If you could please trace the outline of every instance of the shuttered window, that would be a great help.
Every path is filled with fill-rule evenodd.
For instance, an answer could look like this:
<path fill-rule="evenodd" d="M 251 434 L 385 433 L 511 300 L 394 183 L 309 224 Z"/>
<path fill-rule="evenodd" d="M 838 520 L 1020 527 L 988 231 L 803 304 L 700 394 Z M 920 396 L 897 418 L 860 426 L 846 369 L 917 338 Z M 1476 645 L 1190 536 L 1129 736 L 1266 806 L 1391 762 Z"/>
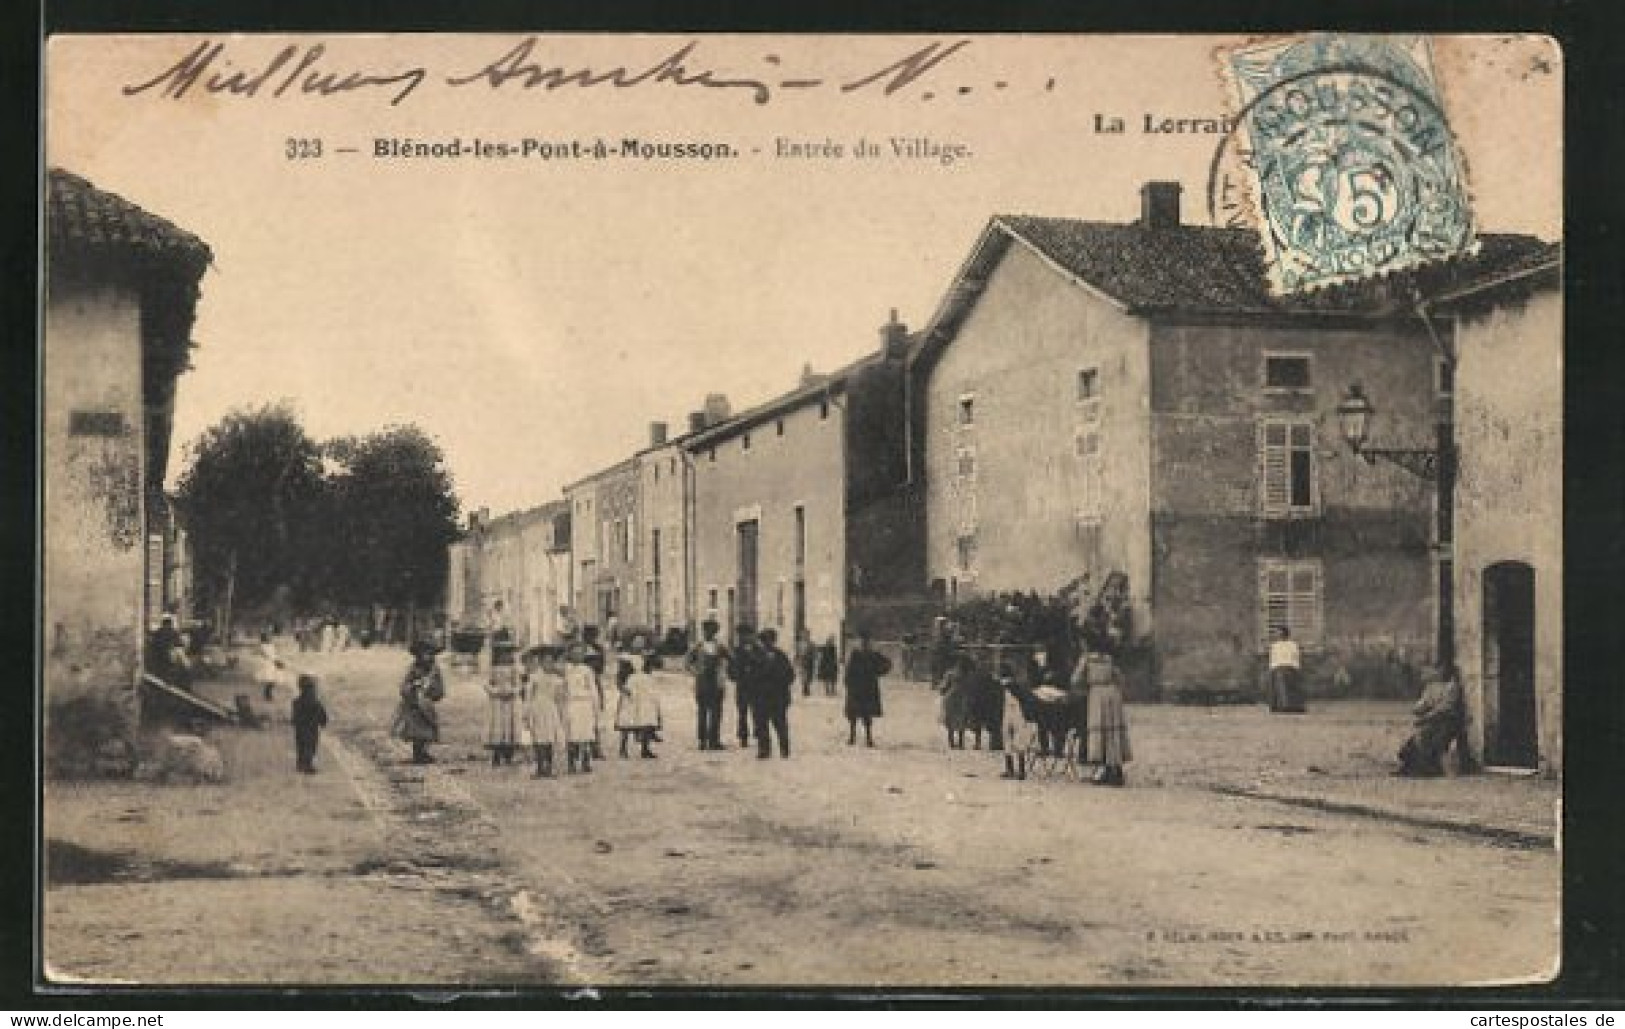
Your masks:
<path fill-rule="evenodd" d="M 1085 524 L 1095 524 L 1101 520 L 1103 501 L 1103 474 L 1100 436 L 1097 431 L 1079 428 L 1076 438 L 1076 445 L 1081 464 L 1081 484 L 1077 514 L 1079 522 Z"/>
<path fill-rule="evenodd" d="M 1318 494 L 1314 456 L 1314 424 L 1305 420 L 1269 419 L 1260 422 L 1258 435 L 1261 514 L 1267 517 L 1287 517 L 1314 514 L 1318 508 Z"/>
<path fill-rule="evenodd" d="M 1266 559 L 1259 565 L 1259 644 L 1261 649 L 1268 646 L 1274 629 L 1284 627 L 1302 648 L 1318 647 L 1323 639 L 1323 596 L 1321 563 L 1317 560 L 1292 560 Z"/>

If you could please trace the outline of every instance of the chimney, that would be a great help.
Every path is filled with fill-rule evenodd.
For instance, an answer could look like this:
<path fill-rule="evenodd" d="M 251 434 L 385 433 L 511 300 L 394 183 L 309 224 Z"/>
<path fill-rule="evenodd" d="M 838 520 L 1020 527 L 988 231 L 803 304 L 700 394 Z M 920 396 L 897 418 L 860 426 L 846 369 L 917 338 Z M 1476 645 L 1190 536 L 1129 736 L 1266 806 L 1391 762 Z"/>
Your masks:
<path fill-rule="evenodd" d="M 711 393 L 706 396 L 704 403 L 704 413 L 706 426 L 716 425 L 727 420 L 731 417 L 731 408 L 727 396 L 721 393 Z"/>
<path fill-rule="evenodd" d="M 1140 224 L 1149 228 L 1173 228 L 1180 226 L 1180 199 L 1182 188 L 1178 182 L 1166 181 L 1149 181 L 1141 186 L 1142 205 Z"/>
<path fill-rule="evenodd" d="M 704 413 L 700 411 L 689 412 L 687 420 L 689 434 L 696 433 L 706 428 L 706 417 Z"/>
<path fill-rule="evenodd" d="M 652 421 L 649 426 L 650 447 L 658 447 L 664 445 L 668 439 L 668 424 L 663 421 Z"/>
<path fill-rule="evenodd" d="M 800 375 L 799 387 L 804 388 L 813 385 L 820 378 L 814 370 L 810 362 L 805 362 Z"/>
<path fill-rule="evenodd" d="M 884 356 L 889 360 L 899 360 L 906 356 L 908 341 L 907 326 L 899 321 L 896 309 L 891 309 L 888 322 L 882 326 L 880 331 Z"/>

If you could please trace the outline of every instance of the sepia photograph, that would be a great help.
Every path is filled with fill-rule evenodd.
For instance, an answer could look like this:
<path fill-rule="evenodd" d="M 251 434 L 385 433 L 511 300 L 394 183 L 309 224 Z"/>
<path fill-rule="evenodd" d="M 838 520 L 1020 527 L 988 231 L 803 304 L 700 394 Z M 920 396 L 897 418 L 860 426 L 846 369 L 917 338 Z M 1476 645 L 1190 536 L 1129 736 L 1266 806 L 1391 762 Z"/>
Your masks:
<path fill-rule="evenodd" d="M 514 34 L 53 34 L 42 52 L 38 981 L 42 989 L 360 987 L 495 990 L 1393 988 L 1549 984 L 1563 968 L 1564 53 L 1538 35 Z"/>

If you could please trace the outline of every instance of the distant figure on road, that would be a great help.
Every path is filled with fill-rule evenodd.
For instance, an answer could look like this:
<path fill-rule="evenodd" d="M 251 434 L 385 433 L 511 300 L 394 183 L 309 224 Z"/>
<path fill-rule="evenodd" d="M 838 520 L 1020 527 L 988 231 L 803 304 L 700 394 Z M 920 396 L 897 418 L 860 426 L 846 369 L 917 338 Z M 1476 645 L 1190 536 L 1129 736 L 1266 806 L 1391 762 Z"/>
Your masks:
<path fill-rule="evenodd" d="M 1444 774 L 1444 760 L 1453 743 L 1458 745 L 1458 761 L 1464 754 L 1465 706 L 1463 692 L 1453 668 L 1428 668 L 1428 680 L 1414 708 L 1414 731 L 1399 751 L 1400 766 L 1396 774 L 1414 777 L 1436 777 Z"/>
<path fill-rule="evenodd" d="M 318 749 L 321 731 L 328 723 L 328 715 L 317 693 L 318 682 L 314 676 L 302 673 L 297 680 L 298 695 L 291 704 L 291 719 L 295 740 L 297 771 L 304 774 L 315 774 L 314 758 Z"/>
<path fill-rule="evenodd" d="M 1087 690 L 1086 761 L 1101 767 L 1093 779 L 1096 784 L 1117 787 L 1125 785 L 1123 766 L 1133 759 L 1122 693 L 1122 675 L 1110 655 L 1100 650 L 1087 649 L 1074 671 L 1072 687 Z"/>
<path fill-rule="evenodd" d="M 720 739 L 726 675 L 731 661 L 729 650 L 717 637 L 720 627 L 715 620 L 707 619 L 701 626 L 702 639 L 691 649 L 686 662 L 687 669 L 694 679 L 697 719 L 698 748 L 703 751 L 723 750 Z"/>
<path fill-rule="evenodd" d="M 743 749 L 749 746 L 756 701 L 762 689 L 765 657 L 753 627 L 742 623 L 737 630 L 737 643 L 731 664 L 731 671 L 735 684 L 736 713 L 737 717 L 736 727 L 739 746 Z"/>
<path fill-rule="evenodd" d="M 272 701 L 275 687 L 283 682 L 285 665 L 280 658 L 269 631 L 262 631 L 255 652 L 255 677 L 262 687 L 264 701 Z"/>
<path fill-rule="evenodd" d="M 605 679 L 607 664 L 607 651 L 600 641 L 600 633 L 597 626 L 591 625 L 583 627 L 581 645 L 582 661 L 593 671 L 593 680 L 598 691 L 598 708 L 600 712 L 607 709 L 609 698 Z M 591 755 L 594 759 L 603 760 L 604 754 L 602 734 L 604 727 L 600 725 L 599 730 L 600 734 L 590 743 Z"/>
<path fill-rule="evenodd" d="M 590 773 L 592 760 L 601 729 L 602 704 L 597 675 L 587 662 L 585 646 L 579 642 L 568 647 L 564 672 L 566 692 L 567 772 L 573 774 L 577 772 Z"/>
<path fill-rule="evenodd" d="M 836 696 L 840 669 L 839 651 L 834 636 L 829 636 L 825 643 L 817 648 L 816 675 L 824 687 L 825 695 L 831 697 Z"/>
<path fill-rule="evenodd" d="M 190 690 L 191 680 L 190 664 L 183 636 L 176 628 L 174 615 L 166 614 L 162 617 L 160 627 L 152 632 L 148 641 L 148 670 L 168 684 L 184 690 Z"/>
<path fill-rule="evenodd" d="M 521 691 L 524 714 L 524 727 L 528 734 L 535 762 L 534 778 L 553 777 L 555 773 L 555 755 L 563 752 L 567 745 L 567 727 L 566 710 L 568 698 L 564 679 L 560 671 L 560 655 L 555 647 L 535 648 L 526 658 L 528 670 Z"/>
<path fill-rule="evenodd" d="M 812 644 L 810 634 L 803 628 L 797 632 L 794 643 L 795 655 L 795 664 L 801 679 L 803 697 L 811 697 L 811 685 L 816 673 L 817 659 L 817 648 Z"/>
<path fill-rule="evenodd" d="M 788 710 L 791 705 L 796 673 L 788 656 L 776 646 L 777 634 L 773 628 L 765 628 L 759 633 L 761 660 L 761 671 L 755 703 L 755 726 L 759 759 L 771 758 L 771 737 L 775 732 L 778 738 L 780 758 L 790 757 Z"/>
<path fill-rule="evenodd" d="M 406 673 L 399 691 L 400 699 L 392 726 L 392 734 L 411 744 L 413 764 L 426 764 L 435 762 L 428 748 L 439 739 L 439 724 L 436 706 L 445 696 L 444 682 L 435 659 L 438 648 L 426 641 L 417 641 L 411 648 L 413 662 Z"/>
<path fill-rule="evenodd" d="M 1273 631 L 1274 638 L 1269 647 L 1266 681 L 1269 709 L 1278 713 L 1304 713 L 1305 699 L 1301 675 L 1301 652 L 1297 643 L 1290 638 L 1290 630 L 1285 626 L 1276 626 Z"/>
<path fill-rule="evenodd" d="M 849 745 L 855 745 L 858 722 L 863 723 L 866 746 L 873 747 L 872 726 L 873 719 L 884 716 L 879 680 L 891 670 L 890 660 L 872 649 L 870 632 L 860 629 L 858 646 L 849 656 L 845 673 L 846 698 L 844 712 L 849 724 Z"/>

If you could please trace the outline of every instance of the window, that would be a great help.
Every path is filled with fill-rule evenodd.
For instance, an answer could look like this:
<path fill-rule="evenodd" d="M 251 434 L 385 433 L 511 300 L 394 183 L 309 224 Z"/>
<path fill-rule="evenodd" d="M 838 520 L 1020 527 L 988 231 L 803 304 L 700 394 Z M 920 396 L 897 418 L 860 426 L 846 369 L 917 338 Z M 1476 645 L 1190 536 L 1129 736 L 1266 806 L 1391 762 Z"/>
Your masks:
<path fill-rule="evenodd" d="M 819 407 L 819 416 L 821 420 L 827 419 L 829 412 L 829 403 L 827 399 L 821 401 Z"/>
<path fill-rule="evenodd" d="M 783 418 L 776 420 L 775 426 L 776 430 L 776 435 L 782 437 L 785 433 L 785 424 Z"/>
<path fill-rule="evenodd" d="M 785 623 L 785 582 L 781 580 L 777 583 L 776 604 L 776 615 L 775 624 L 782 627 Z"/>
<path fill-rule="evenodd" d="M 1080 430 L 1077 436 L 1077 447 L 1082 466 L 1079 500 L 1076 514 L 1079 524 L 1090 525 L 1098 524 L 1102 516 L 1103 498 L 1103 463 L 1100 451 L 1100 437 L 1097 431 Z"/>
<path fill-rule="evenodd" d="M 657 528 L 651 531 L 652 572 L 657 578 L 661 573 L 661 530 Z"/>
<path fill-rule="evenodd" d="M 1323 639 L 1323 578 L 1321 564 L 1318 560 L 1301 560 L 1263 559 L 1259 567 L 1259 640 L 1261 648 L 1267 646 L 1275 629 L 1284 627 L 1299 645 L 1307 649 L 1318 647 Z"/>
<path fill-rule="evenodd" d="M 718 612 L 718 590 L 715 586 L 708 589 L 708 609 L 711 617 L 715 618 Z"/>
<path fill-rule="evenodd" d="M 73 411 L 70 415 L 69 435 L 78 436 L 93 436 L 116 437 L 126 435 L 128 431 L 124 414 L 114 411 Z"/>
<path fill-rule="evenodd" d="M 961 447 L 956 451 L 957 465 L 957 473 L 960 478 L 969 479 L 974 477 L 976 473 L 976 464 L 975 449 L 968 447 Z"/>
<path fill-rule="evenodd" d="M 636 526 L 635 515 L 629 515 L 623 524 L 624 556 L 626 562 L 631 563 L 635 560 Z"/>
<path fill-rule="evenodd" d="M 1098 421 L 1100 412 L 1100 386 L 1098 368 L 1086 368 L 1079 371 L 1077 381 L 1076 398 L 1081 419 L 1088 424 Z"/>
<path fill-rule="evenodd" d="M 1314 443 L 1314 425 L 1306 420 L 1270 419 L 1260 423 L 1259 441 L 1260 455 L 1260 492 L 1262 513 L 1267 517 L 1299 516 L 1313 514 L 1318 506 L 1318 491 L 1315 480 Z"/>
<path fill-rule="evenodd" d="M 751 438 L 749 433 L 742 434 L 742 450 L 749 450 L 751 446 Z"/>
<path fill-rule="evenodd" d="M 964 533 L 957 538 L 957 552 L 958 570 L 963 574 L 969 575 L 974 572 L 977 553 L 977 541 L 974 533 Z"/>
<path fill-rule="evenodd" d="M 709 462 L 714 463 L 716 459 L 716 451 L 715 447 L 708 448 L 707 456 Z"/>
<path fill-rule="evenodd" d="M 1454 362 L 1444 357 L 1438 357 L 1436 361 L 1436 387 L 1438 396 L 1442 398 L 1448 398 L 1453 396 L 1454 388 Z"/>
<path fill-rule="evenodd" d="M 805 506 L 797 505 L 794 509 L 794 565 L 798 572 L 804 569 L 806 563 L 807 545 L 807 527 Z"/>
<path fill-rule="evenodd" d="M 658 464 L 655 464 L 652 469 L 654 482 L 658 483 L 660 479 L 660 468 Z"/>
<path fill-rule="evenodd" d="M 1304 391 L 1311 388 L 1310 358 L 1306 355 L 1266 354 L 1264 360 L 1264 385 L 1266 389 L 1278 391 Z"/>
<path fill-rule="evenodd" d="M 960 396 L 958 400 L 957 417 L 958 424 L 962 427 L 973 426 L 975 417 L 975 398 L 973 394 L 965 394 Z"/>

